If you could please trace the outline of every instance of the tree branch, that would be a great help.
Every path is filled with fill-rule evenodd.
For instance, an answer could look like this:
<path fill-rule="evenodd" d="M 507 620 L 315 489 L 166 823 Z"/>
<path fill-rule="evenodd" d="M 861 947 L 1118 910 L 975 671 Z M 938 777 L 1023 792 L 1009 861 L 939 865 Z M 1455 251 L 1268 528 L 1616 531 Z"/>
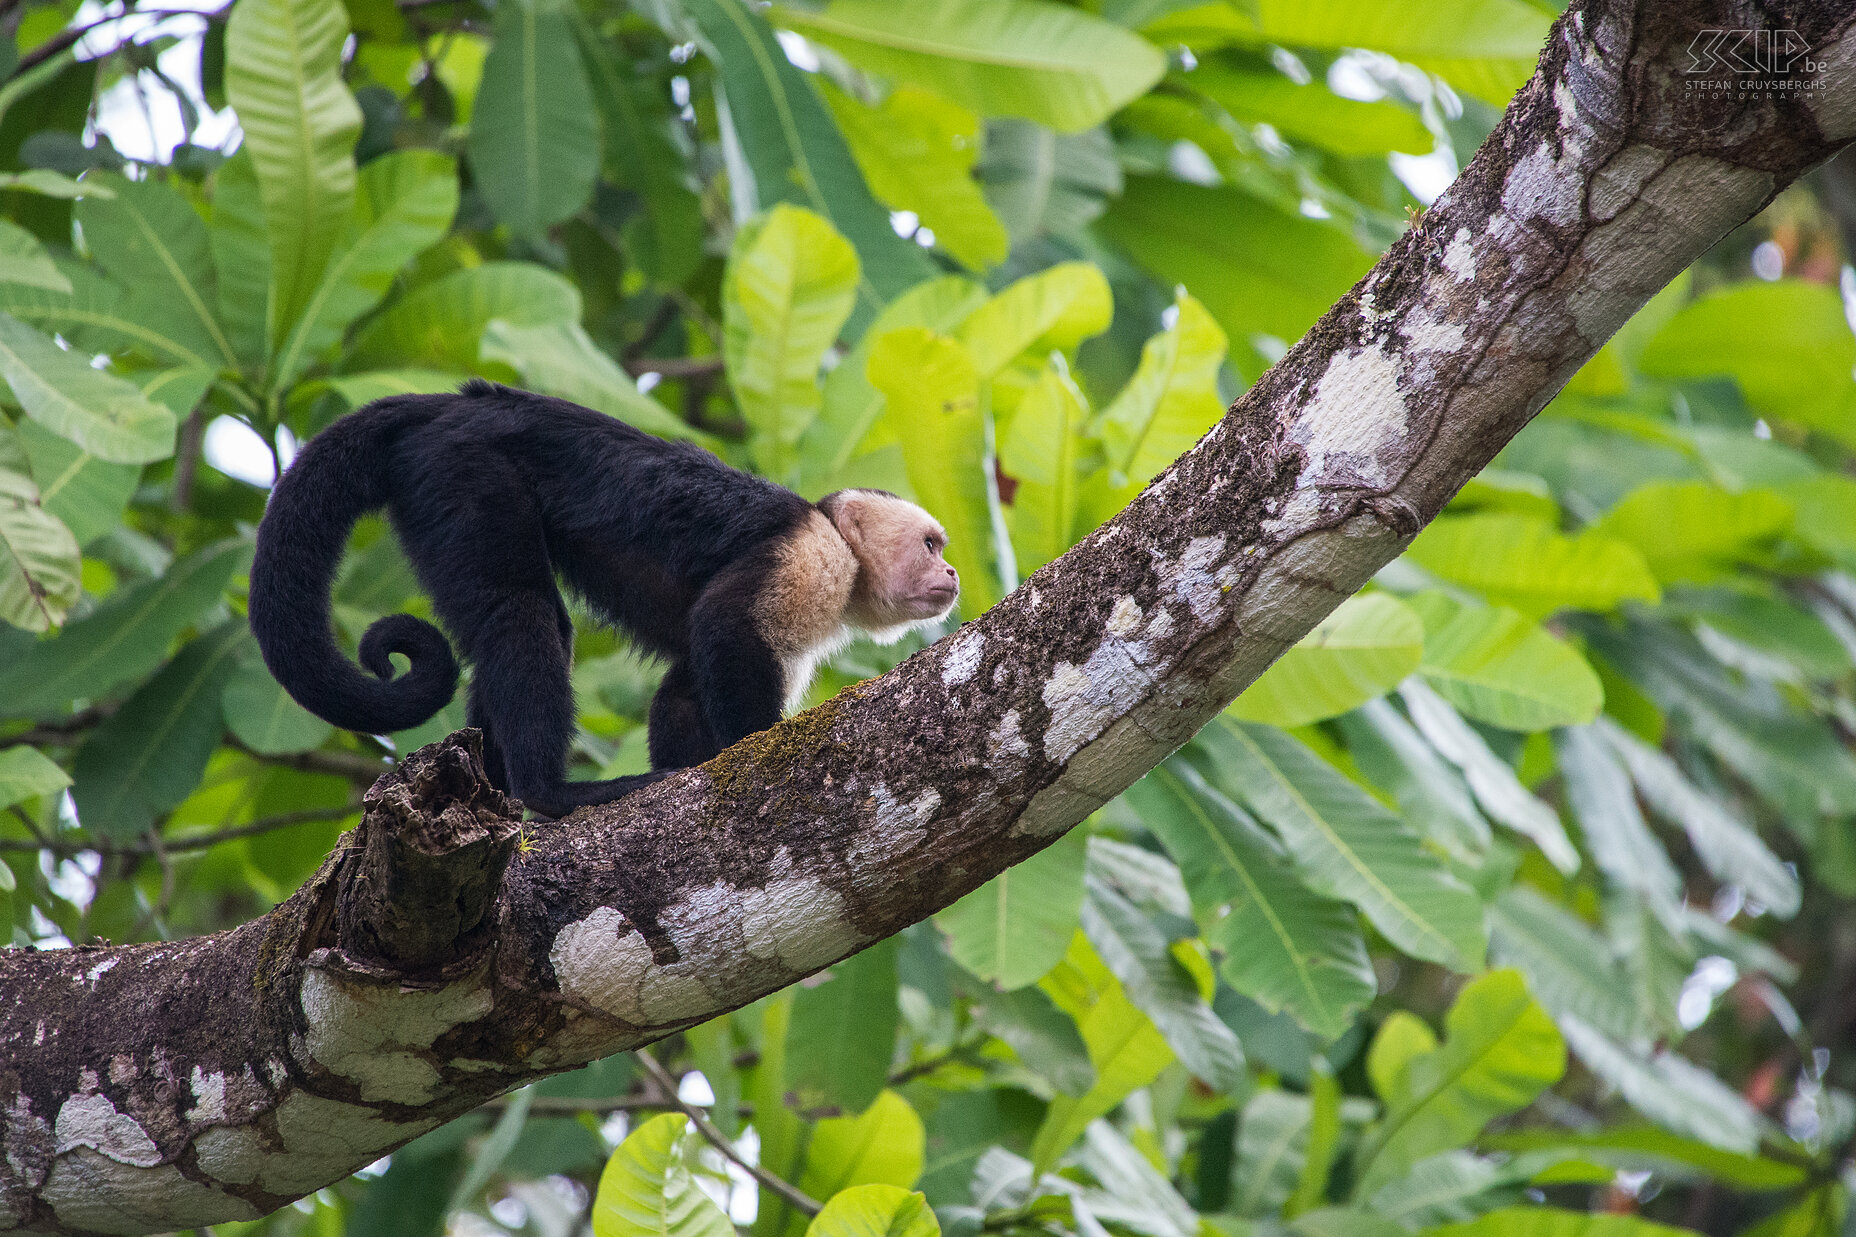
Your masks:
<path fill-rule="evenodd" d="M 639 1049 L 634 1054 L 664 1095 L 671 1098 L 676 1108 L 684 1113 L 698 1133 L 725 1157 L 746 1171 L 758 1182 L 773 1192 L 806 1217 L 816 1216 L 822 1209 L 822 1204 L 785 1180 L 744 1158 L 722 1131 L 711 1122 L 702 1110 L 678 1099 L 678 1081 L 647 1051 Z"/>
<path fill-rule="evenodd" d="M 984 615 L 887 674 L 623 800 L 519 831 L 482 780 L 468 731 L 412 755 L 371 791 L 359 830 L 294 897 L 260 920 L 205 938 L 147 945 L 0 954 L 0 1228 L 157 1232 L 267 1214 L 502 1092 L 616 1051 L 638 1048 L 779 989 L 929 915 L 1055 839 L 1186 741 L 1275 658 L 1399 551 L 1651 294 L 1781 189 L 1856 135 L 1856 42 L 1847 5 L 1795 2 L 1774 18 L 1756 4 L 1590 2 L 1557 21 L 1536 74 L 1457 182 L 1205 437 L 1117 516 Z M 1694 90 L 1686 49 L 1701 29 L 1767 29 L 1781 19 L 1808 43 L 1810 75 L 1777 92 Z"/>

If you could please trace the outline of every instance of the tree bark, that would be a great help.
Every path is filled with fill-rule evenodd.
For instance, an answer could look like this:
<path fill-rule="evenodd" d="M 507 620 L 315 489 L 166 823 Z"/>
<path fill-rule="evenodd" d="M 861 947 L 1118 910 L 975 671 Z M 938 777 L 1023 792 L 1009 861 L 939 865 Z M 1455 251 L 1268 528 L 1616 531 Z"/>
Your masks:
<path fill-rule="evenodd" d="M 1849 4 L 1641 3 L 1595 0 L 1556 23 L 1535 76 L 1454 186 L 1211 432 L 1120 514 L 985 615 L 889 673 L 624 801 L 522 831 L 478 772 L 468 732 L 418 754 L 371 791 L 365 820 L 299 894 L 259 921 L 190 942 L 0 955 L 0 1229 L 143 1234 L 263 1214 L 346 1174 L 491 1096 L 543 1075 L 643 1044 L 770 993 L 932 913 L 1053 840 L 1185 742 L 1279 654 L 1400 550 L 1650 295 L 1786 185 L 1856 135 L 1856 41 Z M 1771 77 L 1790 86 L 1744 90 L 1730 60 L 1690 54 L 1705 31 L 1795 29 L 1812 51 Z"/>

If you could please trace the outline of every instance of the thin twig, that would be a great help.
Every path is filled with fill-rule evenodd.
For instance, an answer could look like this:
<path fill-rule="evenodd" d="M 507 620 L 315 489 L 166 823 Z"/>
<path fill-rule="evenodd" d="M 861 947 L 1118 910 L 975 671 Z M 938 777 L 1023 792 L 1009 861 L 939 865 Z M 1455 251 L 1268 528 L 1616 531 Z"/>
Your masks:
<path fill-rule="evenodd" d="M 203 18 L 210 22 L 224 18 L 229 11 L 228 5 L 225 9 L 207 12 L 177 9 L 132 9 L 64 30 L 20 58 L 11 76 L 16 77 L 72 47 L 86 36 L 100 28 L 133 16 L 142 16 L 158 19 L 186 16 Z"/>
<path fill-rule="evenodd" d="M 40 723 L 27 730 L 0 738 L 0 749 L 23 744 L 62 744 L 70 742 L 73 735 L 96 725 L 112 714 L 118 706 L 111 704 L 88 707 L 62 719 Z"/>
<path fill-rule="evenodd" d="M 200 408 L 195 408 L 189 415 L 182 429 L 172 477 L 171 506 L 175 511 L 186 511 L 190 504 L 192 491 L 203 442 L 204 419 Z"/>
<path fill-rule="evenodd" d="M 583 1113 L 598 1114 L 635 1111 L 682 1111 L 682 1104 L 676 1099 L 666 1099 L 656 1095 L 630 1095 L 619 1097 L 588 1098 L 556 1096 L 535 1096 L 529 1102 L 529 1111 L 533 1114 L 577 1115 Z M 487 1101 L 479 1107 L 484 1111 L 499 1111 L 509 1105 L 510 1097 L 504 1096 Z M 752 1105 L 743 1104 L 738 1109 L 744 1117 L 752 1117 Z"/>
<path fill-rule="evenodd" d="M 129 940 L 136 940 L 151 926 L 159 927 L 163 936 L 167 935 L 163 924 L 175 887 L 175 871 L 173 862 L 162 843 L 158 829 L 151 829 L 146 836 L 150 851 L 157 863 L 161 873 L 160 890 L 157 900 L 139 917 L 127 936 Z"/>
<path fill-rule="evenodd" d="M 982 1035 L 975 1039 L 957 1041 L 944 1051 L 903 1068 L 891 1074 L 886 1082 L 893 1088 L 930 1073 L 944 1065 L 959 1060 L 982 1046 L 988 1036 Z"/>
<path fill-rule="evenodd" d="M 89 838 L 45 838 L 41 834 L 38 840 L 0 839 L 0 852 L 48 850 L 62 857 L 88 851 L 107 856 L 139 856 L 204 850 L 221 843 L 310 822 L 340 820 L 361 810 L 360 801 L 352 801 L 345 806 L 307 809 L 278 814 L 221 830 L 150 841 L 150 835 L 128 842 L 121 843 Z"/>
<path fill-rule="evenodd" d="M 779 1196 L 791 1206 L 808 1217 L 817 1215 L 823 1205 L 794 1186 L 756 1164 L 749 1163 L 736 1149 L 733 1144 L 709 1119 L 703 1111 L 682 1101 L 677 1095 L 678 1082 L 646 1049 L 636 1049 L 634 1054 L 663 1093 L 674 1100 L 676 1109 L 684 1113 L 699 1133 L 728 1159 L 749 1173 L 757 1181 Z"/>
<path fill-rule="evenodd" d="M 634 377 L 647 373 L 656 373 L 668 379 L 675 379 L 696 376 L 705 376 L 720 373 L 724 367 L 724 357 L 713 356 L 664 358 L 660 357 L 638 357 L 627 359 L 624 363 L 625 369 Z"/>
<path fill-rule="evenodd" d="M 370 786 L 391 769 L 391 765 L 359 753 L 340 751 L 317 750 L 301 753 L 278 755 L 260 753 L 233 739 L 229 745 L 254 759 L 267 763 L 286 765 L 304 771 L 344 776 L 358 785 Z"/>
<path fill-rule="evenodd" d="M 37 824 L 20 804 L 13 804 L 10 808 L 11 812 L 34 837 L 39 840 L 42 847 L 45 843 L 46 836 Z"/>

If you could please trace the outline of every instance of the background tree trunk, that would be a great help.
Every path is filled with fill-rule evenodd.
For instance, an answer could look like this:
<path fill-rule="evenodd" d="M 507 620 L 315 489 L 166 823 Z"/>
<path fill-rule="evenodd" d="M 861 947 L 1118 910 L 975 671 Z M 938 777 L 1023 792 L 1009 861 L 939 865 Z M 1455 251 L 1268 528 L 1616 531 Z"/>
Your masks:
<path fill-rule="evenodd" d="M 343 1176 L 502 1090 L 674 1032 L 756 999 L 929 915 L 1059 836 L 1182 744 L 1286 648 L 1393 557 L 1646 299 L 1713 243 L 1856 133 L 1856 42 L 1847 5 L 1796 4 L 1784 18 L 1813 49 L 1785 75 L 1803 88 L 1753 96 L 1697 89 L 1690 47 L 1705 29 L 1766 28 L 1773 20 L 1753 5 L 1599 3 L 1576 8 L 1557 24 L 1535 75 L 1458 182 L 1215 428 L 1123 512 L 984 616 L 887 675 L 741 744 L 710 763 L 615 804 L 522 831 L 481 777 L 468 734 L 424 750 L 374 788 L 363 825 L 299 893 L 266 917 L 229 932 L 179 943 L 0 954 L 0 1228 L 138 1233 L 258 1216 Z"/>

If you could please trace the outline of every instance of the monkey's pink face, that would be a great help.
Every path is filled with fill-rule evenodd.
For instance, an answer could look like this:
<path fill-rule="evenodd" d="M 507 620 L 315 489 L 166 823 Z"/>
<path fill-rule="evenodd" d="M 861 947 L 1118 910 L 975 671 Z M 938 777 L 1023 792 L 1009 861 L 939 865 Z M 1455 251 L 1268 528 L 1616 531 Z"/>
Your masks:
<path fill-rule="evenodd" d="M 897 627 L 937 619 L 949 612 L 959 596 L 958 572 L 943 557 L 948 534 L 926 510 L 906 500 L 873 491 L 850 491 L 838 509 L 835 521 L 856 555 L 862 568 L 853 607 L 856 625 L 874 629 Z"/>

